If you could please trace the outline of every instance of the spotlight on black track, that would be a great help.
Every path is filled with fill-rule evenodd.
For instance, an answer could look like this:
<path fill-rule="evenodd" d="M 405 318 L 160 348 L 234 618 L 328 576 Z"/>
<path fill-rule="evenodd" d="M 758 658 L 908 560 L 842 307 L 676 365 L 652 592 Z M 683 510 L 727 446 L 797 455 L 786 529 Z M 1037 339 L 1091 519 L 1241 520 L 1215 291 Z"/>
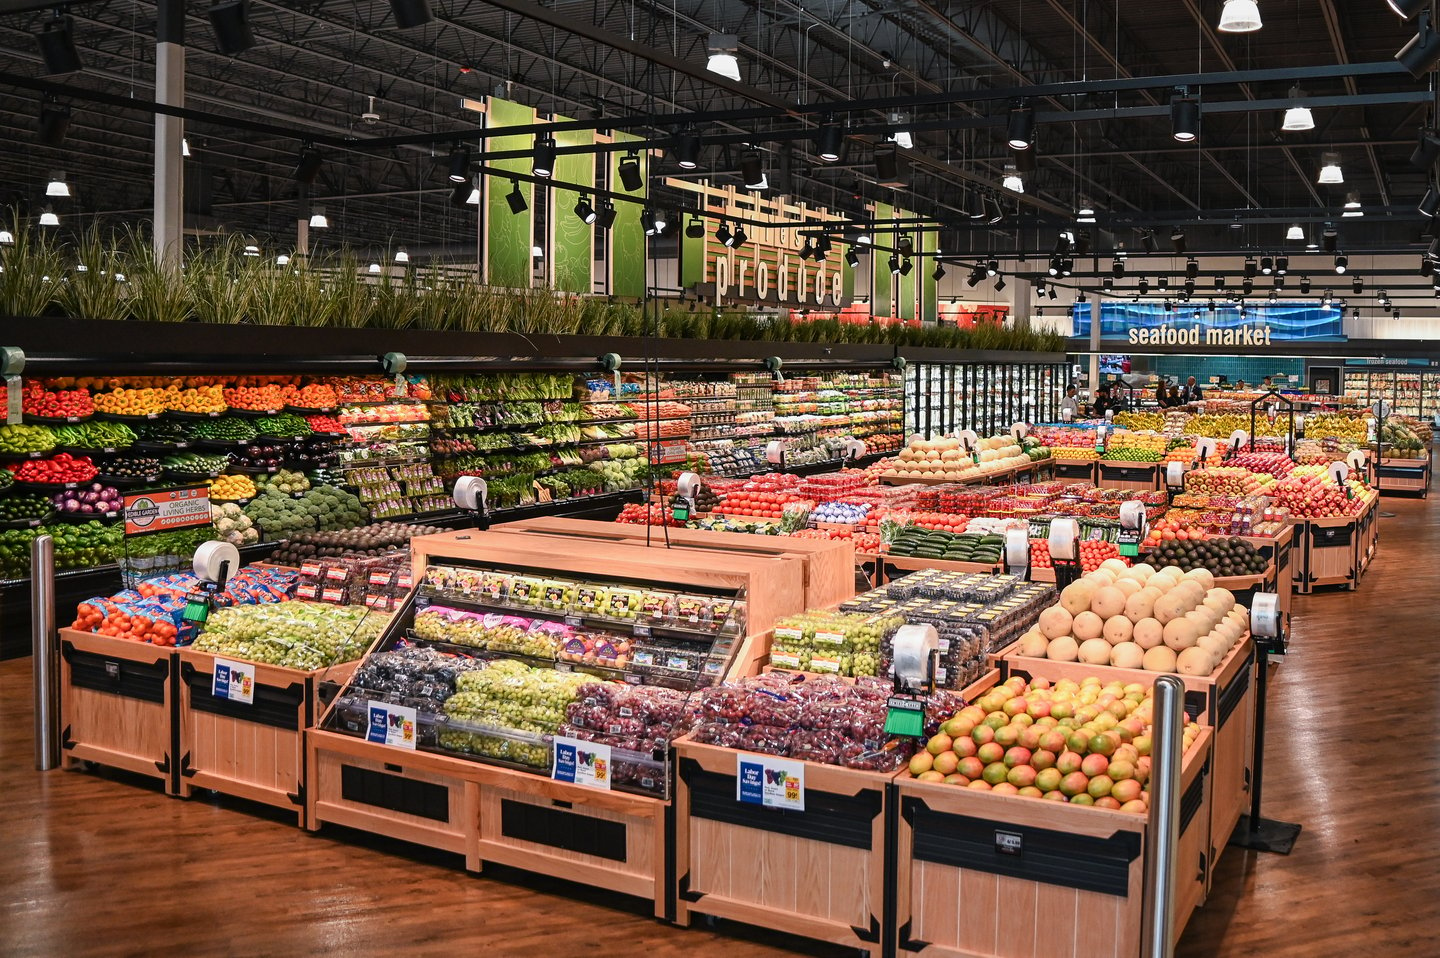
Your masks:
<path fill-rule="evenodd" d="M 598 215 L 596 211 L 590 202 L 588 195 L 581 193 L 574 207 L 574 213 L 582 222 L 588 225 L 596 222 Z"/>
<path fill-rule="evenodd" d="M 525 212 L 528 208 L 528 203 L 524 194 L 521 190 L 518 181 L 512 181 L 512 189 L 507 195 L 507 203 L 512 213 L 516 215 Z M 457 186 L 457 190 L 463 188 L 463 186 Z"/>
<path fill-rule="evenodd" d="M 617 211 L 612 201 L 606 198 L 603 202 L 601 207 L 598 212 L 597 221 L 601 227 L 608 230 L 612 227 L 617 217 Z"/>
<path fill-rule="evenodd" d="M 55 75 L 76 72 L 82 70 L 84 65 L 80 58 L 74 39 L 73 20 L 67 16 L 57 16 L 45 24 L 35 37 L 44 65 L 43 75 Z"/>
<path fill-rule="evenodd" d="M 532 172 L 535 176 L 549 177 L 553 174 L 556 158 L 556 142 L 548 136 L 537 136 L 535 140 L 532 157 Z"/>
<path fill-rule="evenodd" d="M 1417 20 L 1417 34 L 1395 55 L 1395 59 L 1399 62 L 1417 79 L 1421 79 L 1440 62 L 1440 34 L 1432 28 L 1429 11 L 1420 14 Z"/>
<path fill-rule="evenodd" d="M 1186 239 L 1184 231 L 1181 228 L 1177 227 L 1173 229 L 1170 237 L 1173 249 L 1178 254 L 1186 252 Z"/>
<path fill-rule="evenodd" d="M 469 178 L 469 171 L 471 155 L 468 149 L 457 144 L 450 153 L 448 164 L 448 177 L 451 183 L 466 182 Z"/>
<path fill-rule="evenodd" d="M 256 42 L 249 21 L 249 0 L 222 0 L 210 6 L 207 12 L 216 41 L 219 52 L 227 56 L 235 56 L 253 47 Z"/>
<path fill-rule="evenodd" d="M 640 163 L 638 155 L 635 151 L 631 151 L 618 164 L 619 177 L 624 188 L 627 192 L 637 192 L 645 185 L 640 169 Z"/>

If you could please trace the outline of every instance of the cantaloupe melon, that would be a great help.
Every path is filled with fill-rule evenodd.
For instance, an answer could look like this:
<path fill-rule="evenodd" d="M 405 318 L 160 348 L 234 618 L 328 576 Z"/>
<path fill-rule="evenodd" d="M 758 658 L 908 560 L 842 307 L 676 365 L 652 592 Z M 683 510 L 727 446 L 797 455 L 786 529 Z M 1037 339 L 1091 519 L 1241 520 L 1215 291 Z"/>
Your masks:
<path fill-rule="evenodd" d="M 1083 578 L 1077 580 L 1066 587 L 1060 594 L 1060 605 L 1073 616 L 1089 610 L 1092 598 L 1097 588 L 1096 582 Z"/>
<path fill-rule="evenodd" d="M 1106 619 L 1102 632 L 1102 636 L 1111 646 L 1131 642 L 1133 631 L 1133 623 L 1124 615 L 1117 615 Z"/>
<path fill-rule="evenodd" d="M 1192 579 L 1183 581 L 1176 586 L 1174 591 L 1179 594 L 1184 595 L 1192 608 L 1202 603 L 1207 591 L 1198 581 Z"/>
<path fill-rule="evenodd" d="M 1156 572 L 1154 567 L 1149 563 L 1139 563 L 1131 567 L 1130 571 L 1141 577 L 1142 581 L 1148 581 Z"/>
<path fill-rule="evenodd" d="M 1099 568 L 1111 571 L 1117 575 L 1126 571 L 1129 567 L 1123 560 L 1116 558 L 1110 558 L 1102 562 Z"/>
<path fill-rule="evenodd" d="M 1051 640 L 1048 644 L 1045 656 L 1054 661 L 1075 661 L 1078 656 L 1078 644 L 1074 638 L 1069 636 L 1064 636 Z"/>
<path fill-rule="evenodd" d="M 1197 647 L 1202 648 L 1209 652 L 1217 661 L 1229 651 L 1231 644 L 1222 634 L 1215 632 L 1201 636 L 1197 643 Z"/>
<path fill-rule="evenodd" d="M 1198 582 L 1202 584 L 1205 590 L 1209 590 L 1215 587 L 1214 578 L 1213 574 L 1207 569 L 1203 568 L 1196 568 L 1185 573 L 1185 577 Z"/>
<path fill-rule="evenodd" d="M 1093 612 L 1086 610 L 1073 617 L 1072 629 L 1073 633 L 1077 639 L 1082 640 L 1099 638 L 1103 633 L 1104 620 Z"/>
<path fill-rule="evenodd" d="M 1185 648 L 1177 657 L 1175 670 L 1182 674 L 1194 676 L 1209 676 L 1213 671 L 1216 663 L 1210 652 L 1200 647 Z"/>
<path fill-rule="evenodd" d="M 1125 593 L 1115 586 L 1111 585 L 1102 587 L 1096 591 L 1091 601 L 1090 609 L 1103 620 L 1124 614 L 1127 598 Z"/>
<path fill-rule="evenodd" d="M 1179 617 L 1166 624 L 1164 629 L 1163 640 L 1166 646 L 1177 651 L 1194 647 L 1202 633 L 1195 622 L 1185 617 Z"/>
<path fill-rule="evenodd" d="M 1037 629 L 1032 629 L 1021 636 L 1018 646 L 1019 654 L 1029 657 L 1045 657 L 1049 643 L 1046 637 Z"/>
<path fill-rule="evenodd" d="M 1126 642 L 1114 646 L 1111 651 L 1111 665 L 1122 668 L 1137 669 L 1142 668 L 1145 651 L 1138 645 L 1132 642 Z"/>
<path fill-rule="evenodd" d="M 1160 645 L 1146 651 L 1142 660 L 1142 667 L 1146 670 L 1154 672 L 1174 672 L 1177 658 L 1176 653 L 1165 645 Z"/>
<path fill-rule="evenodd" d="M 1144 650 L 1150 649 L 1163 644 L 1163 625 L 1153 617 L 1143 619 L 1135 623 L 1132 633 L 1132 640 Z"/>
<path fill-rule="evenodd" d="M 1154 617 L 1163 625 L 1183 616 L 1190 606 L 1184 595 L 1177 592 L 1171 592 L 1157 600 L 1154 606 Z"/>
<path fill-rule="evenodd" d="M 1043 610 L 1039 617 L 1038 622 L 1039 630 L 1047 640 L 1071 634 L 1073 617 L 1063 606 L 1053 606 Z"/>
<path fill-rule="evenodd" d="M 1125 616 L 1133 622 L 1138 622 L 1153 615 L 1155 601 L 1160 598 L 1160 594 L 1156 591 L 1146 587 L 1130 595 L 1127 599 L 1124 611 Z"/>
<path fill-rule="evenodd" d="M 1080 645 L 1078 652 L 1080 661 L 1089 664 L 1109 664 L 1112 646 L 1103 639 L 1096 638 L 1085 641 Z"/>

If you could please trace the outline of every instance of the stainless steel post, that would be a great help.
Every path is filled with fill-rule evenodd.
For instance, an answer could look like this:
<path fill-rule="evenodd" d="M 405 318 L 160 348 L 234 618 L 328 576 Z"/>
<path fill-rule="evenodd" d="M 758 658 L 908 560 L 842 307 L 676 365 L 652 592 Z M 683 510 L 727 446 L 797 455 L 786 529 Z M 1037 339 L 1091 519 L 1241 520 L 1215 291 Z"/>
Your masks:
<path fill-rule="evenodd" d="M 32 662 L 34 686 L 35 767 L 42 772 L 59 766 L 59 668 L 56 635 L 54 573 L 54 544 L 51 535 L 40 535 L 32 542 L 31 561 Z"/>
<path fill-rule="evenodd" d="M 1145 859 L 1145 895 L 1144 954 L 1149 958 L 1169 958 L 1173 954 L 1177 851 L 1180 827 L 1181 772 L 1184 720 L 1184 684 L 1177 676 L 1166 675 L 1156 679 L 1154 693 L 1152 766 L 1150 776 L 1150 807 Z"/>

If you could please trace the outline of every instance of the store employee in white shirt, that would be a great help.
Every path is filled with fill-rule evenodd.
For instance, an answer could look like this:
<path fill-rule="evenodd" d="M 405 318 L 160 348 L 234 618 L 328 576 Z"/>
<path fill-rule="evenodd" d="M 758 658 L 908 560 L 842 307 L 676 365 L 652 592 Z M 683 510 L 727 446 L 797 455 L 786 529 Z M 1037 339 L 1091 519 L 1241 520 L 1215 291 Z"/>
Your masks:
<path fill-rule="evenodd" d="M 1060 404 L 1060 409 L 1062 416 L 1068 412 L 1071 419 L 1079 418 L 1081 405 L 1077 393 L 1077 386 L 1071 385 L 1066 388 L 1065 395 Z"/>

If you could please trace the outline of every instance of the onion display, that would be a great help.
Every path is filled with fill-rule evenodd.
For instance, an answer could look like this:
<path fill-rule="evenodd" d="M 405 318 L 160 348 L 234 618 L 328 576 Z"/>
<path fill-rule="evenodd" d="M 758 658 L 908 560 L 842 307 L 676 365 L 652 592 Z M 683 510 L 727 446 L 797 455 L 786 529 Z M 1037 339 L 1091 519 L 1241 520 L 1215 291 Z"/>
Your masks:
<path fill-rule="evenodd" d="M 117 488 L 95 482 L 76 490 L 68 490 L 55 494 L 51 500 L 57 510 L 63 513 L 87 514 L 101 514 L 119 511 L 123 506 L 122 496 Z"/>

